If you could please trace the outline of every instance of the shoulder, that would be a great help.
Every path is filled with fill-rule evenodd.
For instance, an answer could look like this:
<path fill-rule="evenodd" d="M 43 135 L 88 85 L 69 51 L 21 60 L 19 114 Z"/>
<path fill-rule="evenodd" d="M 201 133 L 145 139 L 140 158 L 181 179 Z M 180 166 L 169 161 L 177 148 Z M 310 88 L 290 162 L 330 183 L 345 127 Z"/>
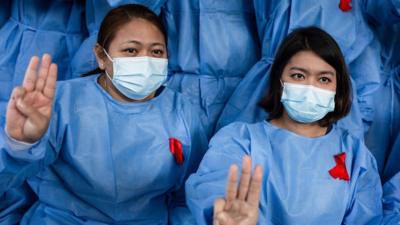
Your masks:
<path fill-rule="evenodd" d="M 360 138 L 353 134 L 349 131 L 341 128 L 336 127 L 337 131 L 340 136 L 342 145 L 342 151 L 346 152 L 350 157 L 352 164 L 353 169 L 370 170 L 377 170 L 377 165 L 376 161 L 374 157 L 365 144 L 364 139 Z"/>
<path fill-rule="evenodd" d="M 210 146 L 216 145 L 225 144 L 229 142 L 238 144 L 243 145 L 250 145 L 250 142 L 257 138 L 261 136 L 265 137 L 266 132 L 265 131 L 266 127 L 264 122 L 253 123 L 239 122 L 234 122 L 224 127 L 218 131 L 210 141 Z"/>
<path fill-rule="evenodd" d="M 57 81 L 56 94 L 56 98 L 60 98 L 64 95 L 73 94 L 84 93 L 87 91 L 91 91 L 93 90 L 88 90 L 88 88 L 95 88 L 96 86 L 95 84 L 98 76 L 96 75 L 91 75 L 93 76 L 75 78 L 69 80 Z"/>

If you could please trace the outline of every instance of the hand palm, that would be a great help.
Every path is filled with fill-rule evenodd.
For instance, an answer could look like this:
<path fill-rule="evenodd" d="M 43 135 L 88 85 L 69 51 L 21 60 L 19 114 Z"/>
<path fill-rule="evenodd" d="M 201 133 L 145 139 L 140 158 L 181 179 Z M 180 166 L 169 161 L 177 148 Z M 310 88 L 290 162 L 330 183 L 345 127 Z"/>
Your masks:
<path fill-rule="evenodd" d="M 236 165 L 231 166 L 228 177 L 228 181 L 225 198 L 217 199 L 214 204 L 214 225 L 256 225 L 258 221 L 259 208 L 258 209 L 262 178 L 262 170 L 260 166 L 255 167 L 253 177 L 251 174 L 251 161 L 250 157 L 246 156 L 243 158 L 242 173 L 239 184 L 237 188 L 237 171 L 238 169 Z"/>
<path fill-rule="evenodd" d="M 24 81 L 22 87 L 15 88 L 8 105 L 6 117 L 7 118 L 6 127 L 8 134 L 13 138 L 22 141 L 33 142 L 41 138 L 47 129 L 50 120 L 54 95 L 57 72 L 57 68 L 55 64 L 51 64 L 51 60 L 49 55 L 43 55 L 42 62 L 38 75 L 37 69 L 39 62 L 38 57 L 32 57 L 31 61 L 27 69 Z"/>

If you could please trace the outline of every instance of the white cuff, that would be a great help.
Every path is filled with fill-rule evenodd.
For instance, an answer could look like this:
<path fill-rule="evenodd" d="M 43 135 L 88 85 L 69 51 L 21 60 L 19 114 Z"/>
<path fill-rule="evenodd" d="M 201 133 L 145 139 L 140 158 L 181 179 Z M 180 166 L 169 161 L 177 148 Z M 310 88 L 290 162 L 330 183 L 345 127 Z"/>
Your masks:
<path fill-rule="evenodd" d="M 8 133 L 5 127 L 4 130 L 4 131 L 7 137 L 6 140 L 6 142 L 11 149 L 11 150 L 16 151 L 22 151 L 30 149 L 33 146 L 37 143 L 39 142 L 37 141 L 33 143 L 29 143 L 21 141 L 19 141 L 11 137 Z"/>

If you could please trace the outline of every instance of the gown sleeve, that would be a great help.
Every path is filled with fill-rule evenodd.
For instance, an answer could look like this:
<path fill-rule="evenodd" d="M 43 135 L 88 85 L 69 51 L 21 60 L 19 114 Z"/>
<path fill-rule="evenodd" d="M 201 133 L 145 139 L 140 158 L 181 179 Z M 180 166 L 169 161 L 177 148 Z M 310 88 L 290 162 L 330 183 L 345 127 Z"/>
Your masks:
<path fill-rule="evenodd" d="M 225 127 L 218 132 L 210 141 L 209 148 L 200 164 L 198 171 L 190 176 L 186 183 L 186 190 L 187 204 L 194 216 L 198 225 L 212 224 L 213 206 L 215 199 L 223 197 L 225 194 L 226 181 L 230 165 L 235 164 L 241 167 L 241 162 L 244 155 L 249 154 L 250 145 L 248 139 L 246 139 L 246 128 L 244 128 L 240 125 L 235 123 Z"/>
<path fill-rule="evenodd" d="M 382 188 L 380 178 L 378 173 L 376 161 L 362 142 L 357 140 L 357 144 L 352 145 L 357 147 L 358 156 L 354 159 L 351 185 L 353 186 L 352 190 L 350 203 L 349 203 L 345 217 L 342 224 L 351 225 L 369 225 L 380 224 L 382 219 L 382 205 L 381 201 L 382 195 Z"/>
<path fill-rule="evenodd" d="M 63 135 L 63 129 L 59 129 L 58 120 L 59 115 L 57 113 L 56 104 L 53 109 L 52 117 L 50 123 L 49 128 L 41 139 L 33 145 L 27 145 L 16 142 L 7 135 L 4 129 L 0 129 L 0 193 L 19 186 L 23 184 L 26 179 L 35 175 L 42 169 L 55 161 L 61 148 L 61 146 Z"/>

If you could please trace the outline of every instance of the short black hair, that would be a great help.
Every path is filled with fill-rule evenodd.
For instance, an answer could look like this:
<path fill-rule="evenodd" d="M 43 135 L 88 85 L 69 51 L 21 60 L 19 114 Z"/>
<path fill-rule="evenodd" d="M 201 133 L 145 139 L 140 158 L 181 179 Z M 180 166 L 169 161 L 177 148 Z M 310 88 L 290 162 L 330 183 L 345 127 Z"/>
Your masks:
<path fill-rule="evenodd" d="M 337 43 L 328 33 L 321 29 L 316 27 L 307 27 L 297 29 L 292 32 L 282 41 L 274 59 L 269 76 L 269 81 L 266 95 L 261 101 L 259 105 L 269 113 L 268 120 L 276 119 L 281 117 L 283 113 L 283 106 L 280 100 L 282 93 L 281 77 L 285 67 L 294 55 L 301 51 L 312 51 L 336 70 L 336 75 L 337 83 L 335 99 L 335 108 L 333 112 L 328 113 L 325 117 L 318 121 L 321 126 L 325 127 L 329 126 L 348 114 L 350 110 L 352 102 L 352 96 L 351 83 L 348 70 L 342 53 Z"/>

